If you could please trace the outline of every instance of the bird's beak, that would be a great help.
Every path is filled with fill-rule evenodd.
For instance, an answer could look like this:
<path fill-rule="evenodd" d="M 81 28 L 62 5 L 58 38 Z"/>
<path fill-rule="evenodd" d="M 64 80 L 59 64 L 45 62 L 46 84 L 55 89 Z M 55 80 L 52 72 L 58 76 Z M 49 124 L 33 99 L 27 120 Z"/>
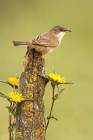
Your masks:
<path fill-rule="evenodd" d="M 66 32 L 72 32 L 72 30 L 68 29 L 63 30 Z"/>

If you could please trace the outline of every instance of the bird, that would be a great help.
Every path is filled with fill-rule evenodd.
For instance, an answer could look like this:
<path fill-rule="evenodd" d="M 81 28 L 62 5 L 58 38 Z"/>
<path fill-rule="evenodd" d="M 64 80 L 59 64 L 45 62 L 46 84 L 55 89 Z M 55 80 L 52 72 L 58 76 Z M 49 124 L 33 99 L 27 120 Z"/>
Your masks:
<path fill-rule="evenodd" d="M 51 52 L 60 46 L 62 40 L 64 35 L 65 35 L 66 32 L 71 32 L 71 30 L 63 27 L 59 25 L 58 25 L 56 26 L 55 26 L 47 32 L 45 32 L 39 35 L 35 38 L 30 41 L 13 41 L 14 46 L 26 45 L 26 46 L 30 47 L 36 51 L 42 54 L 43 55 L 48 54 L 46 53 Z"/>

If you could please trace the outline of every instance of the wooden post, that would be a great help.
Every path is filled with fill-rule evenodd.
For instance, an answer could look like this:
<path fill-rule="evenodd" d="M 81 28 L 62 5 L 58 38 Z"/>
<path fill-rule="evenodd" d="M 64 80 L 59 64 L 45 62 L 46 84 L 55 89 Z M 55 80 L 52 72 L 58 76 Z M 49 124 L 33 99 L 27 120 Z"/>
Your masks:
<path fill-rule="evenodd" d="M 25 56 L 24 63 L 24 72 L 22 72 L 19 83 L 19 91 L 24 95 L 27 100 L 22 102 L 18 104 L 17 110 L 16 123 L 16 140 L 45 140 L 45 136 L 46 124 L 44 116 L 44 105 L 43 98 L 45 89 L 46 81 L 46 80 L 39 75 L 45 75 L 45 62 L 43 57 L 42 59 L 42 55 L 29 47 L 27 48 L 27 52 Z"/>

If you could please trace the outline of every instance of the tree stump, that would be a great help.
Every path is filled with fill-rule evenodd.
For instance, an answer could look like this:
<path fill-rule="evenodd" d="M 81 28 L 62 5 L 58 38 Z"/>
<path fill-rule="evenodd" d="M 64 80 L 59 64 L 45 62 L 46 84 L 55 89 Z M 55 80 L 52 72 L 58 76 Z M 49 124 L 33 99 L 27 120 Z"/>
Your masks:
<path fill-rule="evenodd" d="M 44 92 L 45 92 L 46 80 L 41 76 L 39 75 L 44 75 L 45 77 L 45 63 L 44 59 L 41 54 L 37 52 L 33 49 L 30 48 L 32 47 L 27 47 L 27 52 L 25 56 L 24 63 L 24 72 L 21 74 L 19 82 L 19 92 L 20 92 L 25 96 L 26 100 L 18 104 L 17 108 L 16 123 L 16 140 L 45 140 L 45 136 L 46 124 L 44 114 L 44 104 L 43 100 Z"/>

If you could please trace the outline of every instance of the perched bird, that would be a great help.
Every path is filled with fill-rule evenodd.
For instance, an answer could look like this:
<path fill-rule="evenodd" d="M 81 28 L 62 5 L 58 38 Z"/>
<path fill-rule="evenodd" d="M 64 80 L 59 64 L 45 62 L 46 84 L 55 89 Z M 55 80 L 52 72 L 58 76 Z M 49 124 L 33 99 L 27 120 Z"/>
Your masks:
<path fill-rule="evenodd" d="M 43 55 L 54 50 L 54 49 L 59 47 L 60 44 L 62 39 L 66 32 L 71 32 L 71 30 L 65 28 L 58 25 L 58 26 L 53 27 L 52 29 L 47 32 L 41 34 L 36 38 L 30 41 L 13 41 L 14 46 L 25 45 L 29 46 L 29 47 L 33 48 L 38 52 L 42 53 L 42 55 Z"/>

